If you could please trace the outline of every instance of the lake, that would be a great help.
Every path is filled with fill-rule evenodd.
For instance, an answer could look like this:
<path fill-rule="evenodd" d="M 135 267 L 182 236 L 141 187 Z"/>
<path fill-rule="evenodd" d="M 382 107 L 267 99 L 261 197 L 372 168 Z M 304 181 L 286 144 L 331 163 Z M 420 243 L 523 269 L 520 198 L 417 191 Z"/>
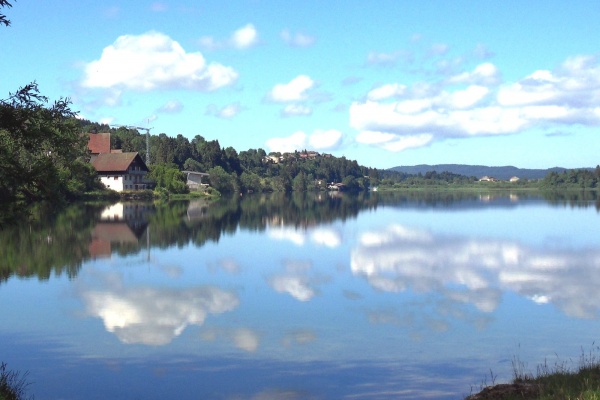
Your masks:
<path fill-rule="evenodd" d="M 250 195 L 209 204 L 201 201 L 148 204 L 78 205 L 0 230 L 0 358 L 11 370 L 28 371 L 29 393 L 40 399 L 460 399 L 484 385 L 511 380 L 514 363 L 534 373 L 538 364 L 577 366 L 582 354 L 595 354 L 600 333 L 600 203 L 594 195 L 559 197 L 513 194 L 484 195 L 451 193 L 375 193 L 358 195 L 315 193 L 296 195 Z"/>

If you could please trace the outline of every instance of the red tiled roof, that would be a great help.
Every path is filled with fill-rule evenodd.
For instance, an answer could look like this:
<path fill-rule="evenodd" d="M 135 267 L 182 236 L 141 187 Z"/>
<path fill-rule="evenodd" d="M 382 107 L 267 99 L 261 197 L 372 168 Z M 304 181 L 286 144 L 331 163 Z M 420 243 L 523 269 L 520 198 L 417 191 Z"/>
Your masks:
<path fill-rule="evenodd" d="M 124 222 L 99 222 L 94 228 L 92 232 L 92 238 L 95 239 L 115 243 L 137 243 L 138 239 L 137 238 L 129 226 Z"/>
<path fill-rule="evenodd" d="M 110 133 L 90 133 L 89 136 L 88 147 L 92 154 L 96 154 L 111 153 L 110 140 Z"/>
<path fill-rule="evenodd" d="M 129 152 L 125 153 L 107 153 L 99 154 L 96 158 L 92 160 L 92 164 L 98 172 L 126 172 L 130 165 L 138 158 L 138 161 L 143 170 L 147 170 L 147 168 L 143 161 L 137 152 Z"/>
<path fill-rule="evenodd" d="M 89 254 L 92 258 L 109 257 L 111 254 L 111 245 L 110 241 L 102 240 L 104 239 L 93 238 L 90 243 L 88 247 Z"/>

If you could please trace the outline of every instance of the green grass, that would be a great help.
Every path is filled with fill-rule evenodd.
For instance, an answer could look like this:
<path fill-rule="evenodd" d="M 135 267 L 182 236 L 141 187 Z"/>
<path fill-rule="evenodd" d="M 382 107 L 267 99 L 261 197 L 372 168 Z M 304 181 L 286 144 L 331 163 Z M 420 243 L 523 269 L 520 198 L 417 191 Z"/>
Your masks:
<path fill-rule="evenodd" d="M 513 380 L 509 383 L 482 387 L 482 390 L 478 393 L 467 397 L 468 400 L 478 400 L 482 399 L 493 400 L 600 400 L 600 360 L 596 355 L 596 351 L 600 350 L 599 346 L 587 353 L 582 351 L 578 367 L 574 369 L 569 367 L 566 362 L 557 362 L 551 366 L 546 362 L 538 366 L 535 375 L 525 371 L 524 364 L 517 359 L 513 359 Z"/>

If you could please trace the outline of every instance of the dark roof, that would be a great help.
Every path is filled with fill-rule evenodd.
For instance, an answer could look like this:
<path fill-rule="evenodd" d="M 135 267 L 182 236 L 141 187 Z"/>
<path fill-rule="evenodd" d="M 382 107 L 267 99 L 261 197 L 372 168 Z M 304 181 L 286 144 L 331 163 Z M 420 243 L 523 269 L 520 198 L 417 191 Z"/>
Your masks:
<path fill-rule="evenodd" d="M 110 133 L 90 133 L 89 136 L 88 147 L 92 154 L 98 154 L 109 153 L 111 152 L 110 141 Z"/>
<path fill-rule="evenodd" d="M 187 171 L 181 171 L 184 173 L 193 175 L 208 176 L 211 174 L 199 172 L 193 171 L 189 171 L 185 170 Z"/>
<path fill-rule="evenodd" d="M 126 153 L 107 153 L 99 154 L 96 158 L 92 160 L 92 164 L 98 172 L 126 172 L 129 167 L 134 161 L 140 165 L 143 170 L 148 171 L 147 167 L 137 152 L 128 152 Z"/>

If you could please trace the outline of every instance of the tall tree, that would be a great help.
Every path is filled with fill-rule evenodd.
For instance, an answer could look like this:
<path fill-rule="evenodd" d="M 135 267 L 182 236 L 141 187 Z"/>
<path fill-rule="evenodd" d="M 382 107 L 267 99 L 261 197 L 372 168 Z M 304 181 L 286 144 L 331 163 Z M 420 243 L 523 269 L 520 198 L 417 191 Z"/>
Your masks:
<path fill-rule="evenodd" d="M 68 99 L 61 99 L 48 106 L 48 99 L 40 94 L 37 84 L 34 82 L 21 88 L 6 99 L 0 101 L 0 201 L 13 201 L 19 199 L 30 201 L 63 199 L 77 193 L 70 193 L 73 188 L 86 189 L 74 184 L 72 180 L 88 181 L 87 177 L 92 170 L 81 165 L 89 161 L 87 146 L 87 136 L 81 133 Z"/>

